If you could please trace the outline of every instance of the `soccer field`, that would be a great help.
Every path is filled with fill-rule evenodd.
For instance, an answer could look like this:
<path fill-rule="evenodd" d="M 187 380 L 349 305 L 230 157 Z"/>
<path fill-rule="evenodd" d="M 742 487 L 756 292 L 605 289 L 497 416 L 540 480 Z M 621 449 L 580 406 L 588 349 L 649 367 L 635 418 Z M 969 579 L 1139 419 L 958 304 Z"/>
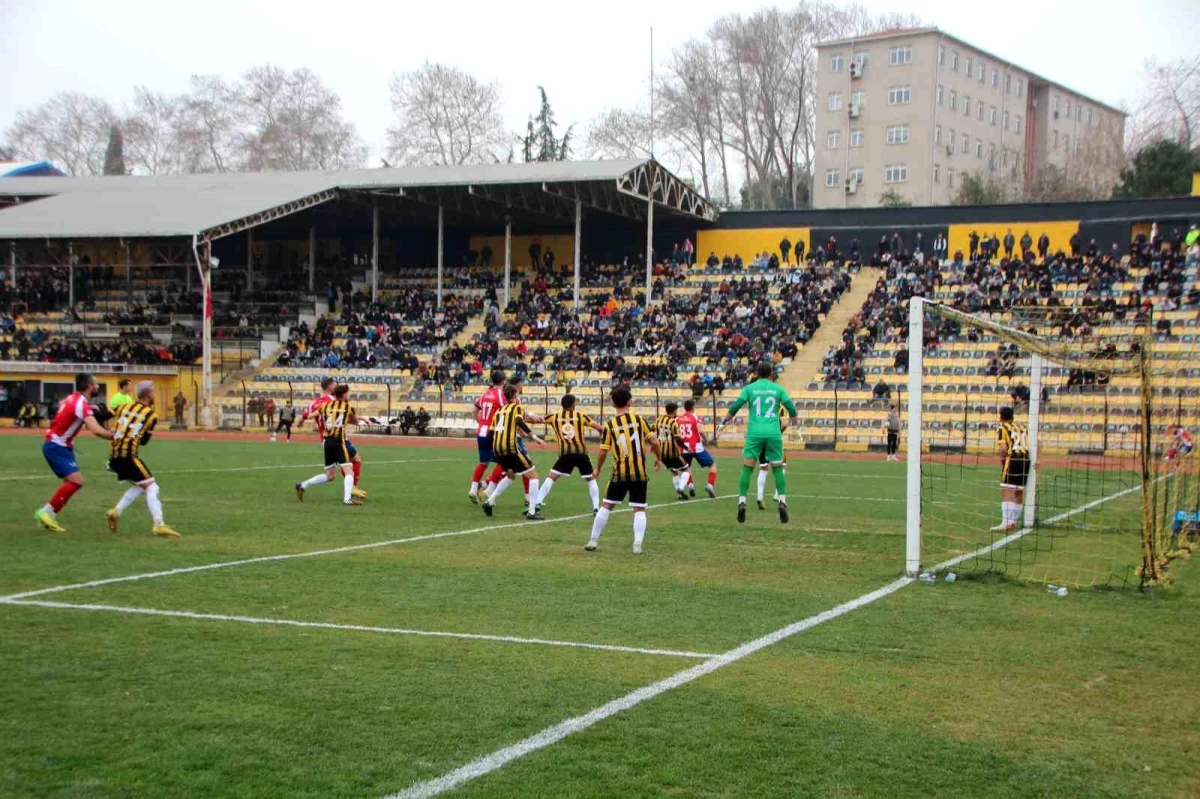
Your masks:
<path fill-rule="evenodd" d="M 613 514 L 597 553 L 583 551 L 592 520 L 586 490 L 577 478 L 557 484 L 541 523 L 523 522 L 518 488 L 503 495 L 491 519 L 465 498 L 475 451 L 362 438 L 364 507 L 343 507 L 337 486 L 316 486 L 298 503 L 291 484 L 320 471 L 321 449 L 308 434 L 291 445 L 164 435 L 143 452 L 161 485 L 167 520 L 183 538 L 155 540 L 143 502 L 124 514 L 119 536 L 107 532 L 103 515 L 123 490 L 102 467 L 107 452 L 99 440 L 77 442 L 87 484 L 60 516 L 68 534 L 43 533 L 32 516 L 55 487 L 34 436 L 0 437 L 0 796 L 322 796 L 450 795 L 502 797 L 671 796 L 1200 796 L 1200 695 L 1193 676 L 1200 645 L 1200 568 L 1186 562 L 1173 566 L 1174 586 L 1158 591 L 1075 591 L 1060 599 L 1037 585 L 989 576 L 930 585 L 904 580 L 904 464 L 794 457 L 789 466 L 790 525 L 752 506 L 746 525 L 735 523 L 736 459 L 720 460 L 719 500 L 676 501 L 666 472 L 652 475 L 645 556 L 630 555 L 630 514 Z M 978 494 L 989 520 L 997 501 L 992 488 Z M 545 450 L 532 453 L 544 476 L 554 456 Z"/>

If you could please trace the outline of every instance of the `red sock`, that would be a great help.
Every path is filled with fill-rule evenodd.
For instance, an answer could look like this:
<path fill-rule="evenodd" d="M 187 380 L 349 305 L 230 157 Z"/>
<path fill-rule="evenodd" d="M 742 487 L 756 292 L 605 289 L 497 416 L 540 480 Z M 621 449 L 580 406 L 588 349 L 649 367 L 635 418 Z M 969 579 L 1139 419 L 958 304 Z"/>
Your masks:
<path fill-rule="evenodd" d="M 56 513 L 60 512 L 66 505 L 70 499 L 82 486 L 76 483 L 64 481 L 52 497 L 49 503 Z"/>
<path fill-rule="evenodd" d="M 528 477 L 523 475 L 522 478 L 523 483 L 524 491 L 527 495 L 529 492 L 529 485 L 530 481 Z"/>
<path fill-rule="evenodd" d="M 690 471 L 686 474 L 688 474 L 688 485 L 690 486 L 694 486 L 694 481 L 692 473 Z"/>
<path fill-rule="evenodd" d="M 501 467 L 498 464 L 493 470 L 487 481 L 494 484 L 499 482 L 505 476 L 505 470 Z"/>
<path fill-rule="evenodd" d="M 709 472 L 708 477 L 708 484 L 715 487 L 717 476 L 715 472 Z"/>
<path fill-rule="evenodd" d="M 486 471 L 487 464 L 481 463 L 476 465 L 473 474 L 472 483 L 479 483 Z"/>
<path fill-rule="evenodd" d="M 360 461 L 352 461 L 353 473 L 353 483 L 356 487 L 358 484 L 362 465 Z"/>

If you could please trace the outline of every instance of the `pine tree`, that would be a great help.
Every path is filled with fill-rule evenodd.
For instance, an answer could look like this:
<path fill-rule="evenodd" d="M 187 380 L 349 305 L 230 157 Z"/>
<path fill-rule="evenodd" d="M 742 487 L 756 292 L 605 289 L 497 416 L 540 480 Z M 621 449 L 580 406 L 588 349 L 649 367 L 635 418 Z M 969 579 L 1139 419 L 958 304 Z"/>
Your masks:
<path fill-rule="evenodd" d="M 555 131 L 557 124 L 555 120 L 553 110 L 544 87 L 538 86 L 541 102 L 538 113 L 528 119 L 526 133 L 522 140 L 523 158 L 525 162 L 548 162 L 569 160 L 571 156 L 571 143 L 573 126 L 569 127 L 561 139 L 556 136 Z"/>
<path fill-rule="evenodd" d="M 123 176 L 128 174 L 126 170 L 123 149 L 123 137 L 119 125 L 113 124 L 110 128 L 109 140 L 106 152 L 103 175 L 118 175 Z"/>

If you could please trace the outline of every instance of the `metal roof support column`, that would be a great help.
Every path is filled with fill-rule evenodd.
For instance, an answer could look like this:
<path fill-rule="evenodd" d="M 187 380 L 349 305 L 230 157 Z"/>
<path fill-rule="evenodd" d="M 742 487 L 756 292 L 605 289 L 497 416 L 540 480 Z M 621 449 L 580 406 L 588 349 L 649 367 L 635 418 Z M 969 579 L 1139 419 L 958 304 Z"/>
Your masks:
<path fill-rule="evenodd" d="M 651 176 L 650 184 L 647 219 L 646 264 L 645 290 L 646 300 L 646 310 L 649 309 L 652 293 L 653 246 L 654 205 L 653 176 Z"/>
<path fill-rule="evenodd" d="M 309 230 L 309 258 L 308 281 L 308 289 L 309 293 L 315 292 L 315 267 L 316 245 L 316 229 L 314 223 Z"/>
<path fill-rule="evenodd" d="M 73 243 L 68 243 L 68 279 L 69 306 L 73 309 L 75 305 L 75 260 L 73 248 Z"/>
<path fill-rule="evenodd" d="M 437 248 L 437 282 L 436 305 L 439 310 L 442 308 L 443 302 L 444 253 L 444 208 L 439 200 L 438 209 Z"/>
<path fill-rule="evenodd" d="M 378 282 L 379 246 L 380 210 L 377 203 L 373 209 L 372 244 L 371 298 L 372 302 L 377 302 Z"/>
<path fill-rule="evenodd" d="M 202 378 L 199 417 L 200 426 L 206 429 L 216 429 L 216 417 L 211 402 L 212 380 L 212 312 L 211 289 L 211 242 L 206 241 L 201 251 L 197 236 L 193 236 L 192 248 L 201 282 L 202 306 Z"/>
<path fill-rule="evenodd" d="M 10 242 L 9 250 L 10 276 L 12 291 L 12 303 L 14 308 L 17 300 L 17 284 L 16 261 L 16 247 L 15 242 Z"/>
<path fill-rule="evenodd" d="M 253 229 L 248 229 L 247 234 L 246 277 L 246 288 L 248 293 L 253 290 Z"/>
<path fill-rule="evenodd" d="M 511 266 L 512 244 L 512 228 L 511 219 L 506 217 L 505 230 L 505 253 L 504 272 L 503 295 L 503 303 L 501 309 L 501 313 L 506 313 L 510 300 Z"/>
<path fill-rule="evenodd" d="M 580 306 L 581 276 L 581 233 L 582 203 L 581 199 L 576 199 L 575 206 L 574 264 L 574 310 L 578 313 Z"/>

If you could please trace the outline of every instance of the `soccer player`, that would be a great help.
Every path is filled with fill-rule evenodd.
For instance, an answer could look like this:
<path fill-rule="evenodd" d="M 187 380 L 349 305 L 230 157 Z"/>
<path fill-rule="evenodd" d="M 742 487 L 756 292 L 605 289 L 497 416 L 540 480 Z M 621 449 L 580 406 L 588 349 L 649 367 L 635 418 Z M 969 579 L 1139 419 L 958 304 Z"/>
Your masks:
<path fill-rule="evenodd" d="M 497 464 L 488 480 L 485 497 L 490 497 L 494 492 L 497 485 L 503 478 L 506 472 L 504 468 Z M 527 475 L 522 477 L 523 486 L 525 497 L 525 506 L 529 507 L 536 497 L 530 489 L 530 479 Z M 523 378 L 519 375 L 514 375 L 509 379 L 507 384 L 516 387 L 516 400 L 518 403 L 523 392 Z M 542 417 L 523 409 L 524 417 L 527 423 L 539 423 L 545 421 Z M 517 441 L 517 446 L 523 454 L 528 455 L 523 439 L 519 437 Z"/>
<path fill-rule="evenodd" d="M 320 383 L 322 392 L 314 399 L 296 424 L 297 429 L 311 416 L 314 420 L 318 434 L 324 440 L 326 436 L 324 425 L 324 417 L 321 411 L 324 405 L 332 401 L 335 382 L 332 378 L 324 377 Z M 347 447 L 352 457 L 351 467 L 353 472 L 354 482 L 353 494 L 356 499 L 362 499 L 368 496 L 366 492 L 358 488 L 358 484 L 361 471 L 361 459 L 353 445 L 347 438 Z"/>
<path fill-rule="evenodd" d="M 648 446 L 655 455 L 655 470 L 661 467 L 661 453 L 658 441 L 644 418 L 630 411 L 632 395 L 628 387 L 618 386 L 611 390 L 610 397 L 616 414 L 605 423 L 603 437 L 597 464 L 597 471 L 601 470 L 610 452 L 613 452 L 613 470 L 600 511 L 595 516 L 589 541 L 585 546 L 586 551 L 595 551 L 613 508 L 628 497 L 628 503 L 633 512 L 633 555 L 642 554 L 647 522 L 645 513 L 648 490 L 648 474 L 646 469 L 644 448 Z"/>
<path fill-rule="evenodd" d="M 530 493 L 537 497 L 539 490 L 537 470 L 520 444 L 521 433 L 540 443 L 545 443 L 534 434 L 526 421 L 524 411 L 519 401 L 519 388 L 510 382 L 502 388 L 505 405 L 496 411 L 491 422 L 493 452 L 495 461 L 505 470 L 505 475 L 490 493 L 482 506 L 485 515 L 492 516 L 495 502 L 512 483 L 517 475 L 528 478 Z M 530 504 L 525 513 L 527 519 L 540 520 L 544 518 L 539 512 L 536 504 Z"/>
<path fill-rule="evenodd" d="M 664 413 L 656 418 L 654 425 L 654 433 L 659 443 L 662 464 L 672 472 L 672 482 L 679 500 L 688 500 L 687 488 L 689 473 L 689 467 L 682 456 L 683 444 L 680 427 L 676 417 L 678 406 L 676 402 L 667 402 L 664 407 Z"/>
<path fill-rule="evenodd" d="M 992 531 L 1012 531 L 1016 529 L 1023 505 L 1025 492 L 1030 466 L 1027 433 L 1024 426 L 1014 421 L 1014 411 L 1012 407 L 1002 407 L 999 412 L 1000 423 L 997 432 L 998 450 L 1003 462 L 1001 475 L 1002 501 L 1001 505 L 1002 515 L 1001 523 L 991 528 Z"/>
<path fill-rule="evenodd" d="M 764 453 L 759 454 L 759 468 L 756 485 L 756 503 L 759 510 L 765 510 L 764 495 L 767 478 L 771 468 Z M 787 425 L 786 409 L 782 405 L 779 409 L 781 434 L 786 431 Z M 787 466 L 787 456 L 785 451 L 783 455 L 782 469 L 786 475 Z M 773 496 L 774 501 L 778 502 L 778 490 Z"/>
<path fill-rule="evenodd" d="M 786 497 L 786 477 L 783 466 L 783 441 L 778 409 L 783 406 L 794 421 L 797 412 L 794 404 L 783 388 L 773 382 L 774 366 L 768 361 L 759 362 L 756 370 L 757 380 L 744 386 L 738 398 L 728 409 L 722 428 L 728 425 L 744 405 L 749 407 L 749 420 L 742 454 L 744 459 L 739 484 L 737 520 L 742 524 L 746 520 L 746 500 L 752 475 L 760 457 L 764 457 L 774 474 L 780 522 L 785 523 L 789 520 Z"/>
<path fill-rule="evenodd" d="M 695 400 L 689 399 L 684 401 L 684 413 L 676 417 L 684 444 L 683 458 L 688 465 L 688 481 L 691 496 L 696 496 L 691 468 L 692 460 L 709 469 L 706 490 L 710 498 L 716 499 L 715 485 L 717 477 L 717 469 L 714 459 L 706 450 L 706 441 L 703 435 L 699 418 L 694 414 Z"/>
<path fill-rule="evenodd" d="M 1167 433 L 1171 440 L 1164 459 L 1168 465 L 1173 464 L 1180 458 L 1191 453 L 1194 448 L 1194 439 L 1190 431 L 1178 424 L 1172 424 L 1167 429 Z"/>
<path fill-rule="evenodd" d="M 314 486 L 332 481 L 339 468 L 343 475 L 343 505 L 358 506 L 363 504 L 360 498 L 354 496 L 353 463 L 357 454 L 347 435 L 347 427 L 357 422 L 356 410 L 348 402 L 349 387 L 344 383 L 334 386 L 330 401 L 321 404 L 318 428 L 323 431 L 324 441 L 325 471 L 301 483 L 295 483 L 296 496 L 302 503 L 305 491 Z"/>
<path fill-rule="evenodd" d="M 494 460 L 492 448 L 491 420 L 495 413 L 504 403 L 502 389 L 506 376 L 502 370 L 497 369 L 491 372 L 490 379 L 491 387 L 474 402 L 478 424 L 476 437 L 478 452 L 478 462 L 474 470 L 469 492 L 469 498 L 472 503 L 479 503 L 480 484 L 489 464 Z"/>
<path fill-rule="evenodd" d="M 536 503 L 539 510 L 558 479 L 569 475 L 577 468 L 582 479 L 586 481 L 594 515 L 599 512 L 599 490 L 584 436 L 584 428 L 590 428 L 603 434 L 603 428 L 584 413 L 575 410 L 576 397 L 568 393 L 561 400 L 562 411 L 547 416 L 544 422 L 554 430 L 559 445 L 559 456 L 541 487 Z"/>
<path fill-rule="evenodd" d="M 135 388 L 136 400 L 122 406 L 115 423 L 110 448 L 109 470 L 117 476 L 118 481 L 133 483 L 116 505 L 106 513 L 109 531 L 116 534 L 118 530 L 119 518 L 143 494 L 152 517 L 152 535 L 176 539 L 181 535 L 165 523 L 158 485 L 150 470 L 140 458 L 140 448 L 148 443 L 158 420 L 154 407 L 155 401 L 154 383 L 150 381 L 140 381 Z"/>
<path fill-rule="evenodd" d="M 80 373 L 75 376 L 75 390 L 60 403 L 45 437 L 42 449 L 44 458 L 52 471 L 62 482 L 49 501 L 35 513 L 35 518 L 43 528 L 53 532 L 67 532 L 57 521 L 57 516 L 76 492 L 82 488 L 84 482 L 73 448 L 74 437 L 84 428 L 97 437 L 110 441 L 114 435 L 97 421 L 91 400 L 98 392 L 98 384 L 90 373 Z"/>

